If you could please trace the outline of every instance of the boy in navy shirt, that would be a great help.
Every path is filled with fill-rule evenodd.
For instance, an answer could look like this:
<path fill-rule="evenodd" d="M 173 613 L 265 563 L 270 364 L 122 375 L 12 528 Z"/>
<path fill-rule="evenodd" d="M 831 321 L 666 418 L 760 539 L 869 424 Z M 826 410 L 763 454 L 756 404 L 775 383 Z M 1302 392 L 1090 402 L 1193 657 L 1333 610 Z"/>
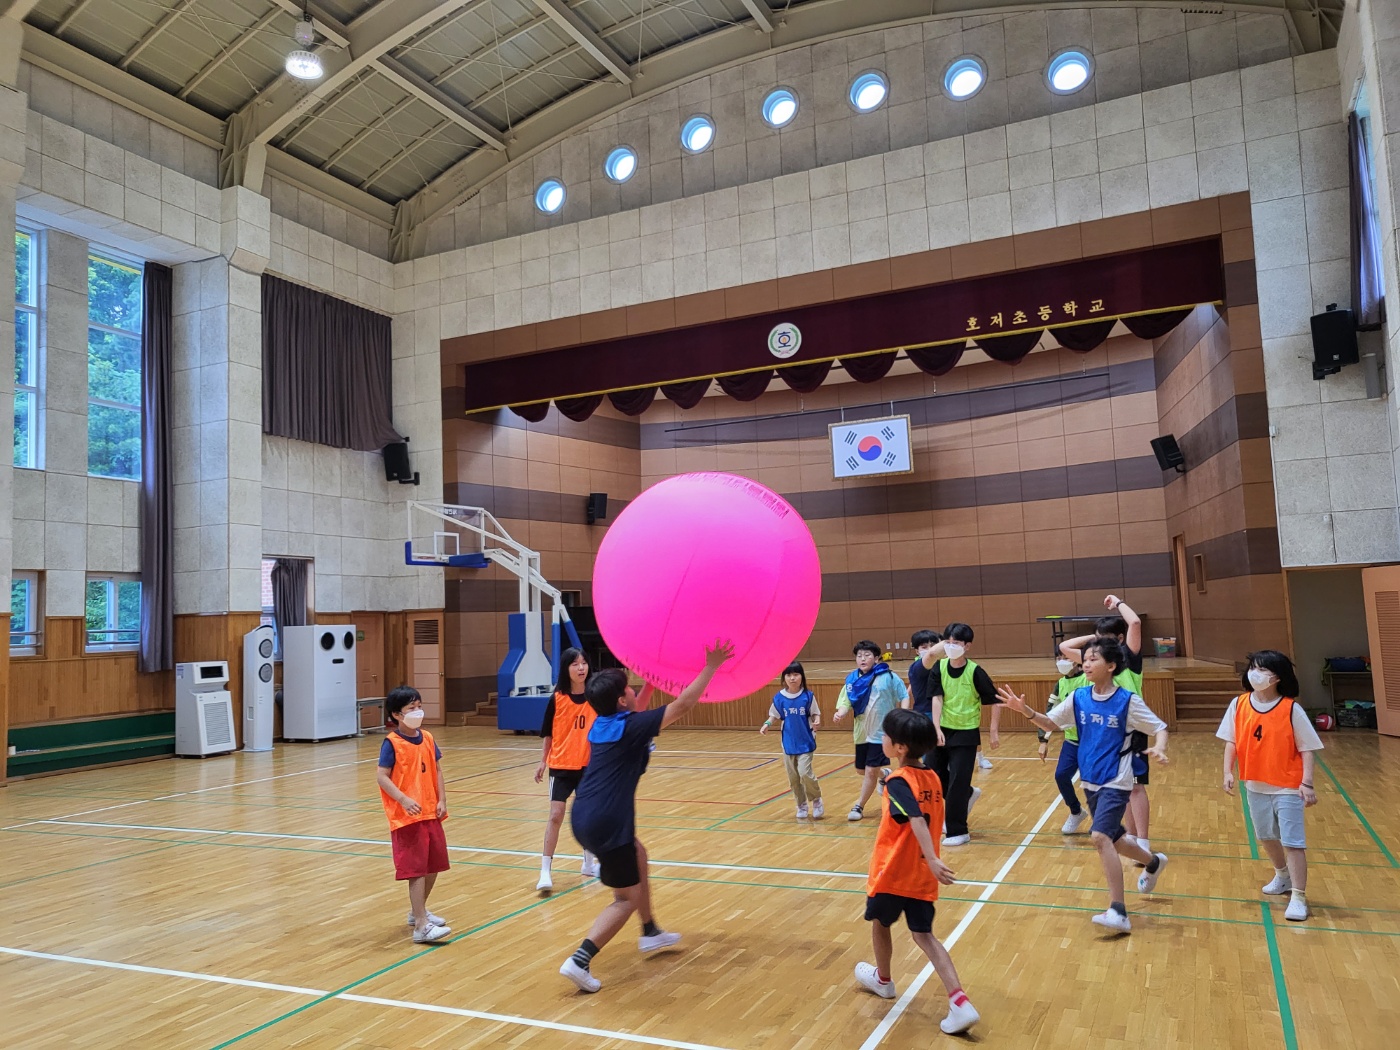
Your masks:
<path fill-rule="evenodd" d="M 813 728 L 820 724 L 820 712 L 816 698 L 808 687 L 802 663 L 793 662 L 783 673 L 784 688 L 775 694 L 767 716 L 759 732 L 764 735 L 775 721 L 781 725 L 784 764 L 791 789 L 797 802 L 796 820 L 807 819 L 810 802 L 812 819 L 823 819 L 824 812 L 820 783 L 814 775 L 813 762 L 816 744 Z"/>
<path fill-rule="evenodd" d="M 635 833 L 635 791 L 648 763 L 652 740 L 666 727 L 684 717 L 696 704 L 720 666 L 733 656 L 733 645 L 725 641 L 707 650 L 705 667 L 674 701 L 654 710 L 646 710 L 652 689 L 646 686 L 639 697 L 627 683 L 627 672 L 617 669 L 601 670 L 589 680 L 585 694 L 598 716 L 589 732 L 591 757 L 576 794 L 570 822 L 577 841 L 597 858 L 600 883 L 613 889 L 614 899 L 599 915 L 579 949 L 561 965 L 559 972 L 584 992 L 597 992 L 602 983 L 589 972 L 592 958 L 620 931 L 634 911 L 643 922 L 639 950 L 648 952 L 676 945 L 681 935 L 661 930 L 654 921 L 647 875 L 647 853 Z"/>

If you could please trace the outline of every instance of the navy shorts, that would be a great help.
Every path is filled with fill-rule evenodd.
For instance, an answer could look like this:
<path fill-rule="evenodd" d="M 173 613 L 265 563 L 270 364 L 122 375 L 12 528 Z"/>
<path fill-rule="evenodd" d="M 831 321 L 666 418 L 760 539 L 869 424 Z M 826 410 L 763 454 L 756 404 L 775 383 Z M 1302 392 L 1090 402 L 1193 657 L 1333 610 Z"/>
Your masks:
<path fill-rule="evenodd" d="M 882 743 L 870 743 L 856 744 L 854 764 L 857 771 L 862 771 L 868 767 L 881 767 L 890 765 L 890 760 L 884 752 Z"/>
<path fill-rule="evenodd" d="M 879 893 L 867 897 L 865 916 L 866 921 L 877 921 L 887 928 L 893 926 L 903 914 L 909 931 L 931 933 L 935 912 L 935 902 L 885 893 Z"/>
<path fill-rule="evenodd" d="M 635 841 L 598 854 L 599 880 L 604 886 L 617 889 L 623 889 L 638 885 L 640 881 L 640 870 Z"/>
<path fill-rule="evenodd" d="M 1086 791 L 1088 806 L 1093 818 L 1091 831 L 1103 834 L 1116 843 L 1125 832 L 1122 820 L 1128 804 L 1130 791 L 1114 788 L 1102 788 L 1097 791 Z"/>

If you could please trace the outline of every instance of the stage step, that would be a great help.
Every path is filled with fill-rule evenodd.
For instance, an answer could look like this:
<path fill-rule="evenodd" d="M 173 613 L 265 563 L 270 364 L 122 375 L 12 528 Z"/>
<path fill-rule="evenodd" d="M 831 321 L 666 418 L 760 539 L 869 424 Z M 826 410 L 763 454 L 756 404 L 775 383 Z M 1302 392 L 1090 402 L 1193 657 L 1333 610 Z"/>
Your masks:
<path fill-rule="evenodd" d="M 473 711 L 466 716 L 465 725 L 474 726 L 497 727 L 497 706 L 494 700 L 478 703 Z"/>
<path fill-rule="evenodd" d="M 1178 731 L 1214 731 L 1218 726 L 1230 701 L 1242 691 L 1238 678 L 1221 675 L 1207 677 L 1178 678 L 1174 683 L 1175 695 L 1176 723 Z"/>

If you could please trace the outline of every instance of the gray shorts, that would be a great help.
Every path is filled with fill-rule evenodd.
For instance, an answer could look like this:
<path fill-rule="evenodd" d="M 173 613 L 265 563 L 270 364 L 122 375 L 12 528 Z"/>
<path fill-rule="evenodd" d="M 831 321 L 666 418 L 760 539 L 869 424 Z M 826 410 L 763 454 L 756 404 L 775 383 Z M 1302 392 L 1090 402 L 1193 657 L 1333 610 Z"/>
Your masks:
<path fill-rule="evenodd" d="M 1284 794 L 1265 794 L 1246 789 L 1249 809 L 1256 836 L 1260 840 L 1278 840 L 1287 848 L 1306 849 L 1304 823 L 1304 802 L 1295 790 Z"/>

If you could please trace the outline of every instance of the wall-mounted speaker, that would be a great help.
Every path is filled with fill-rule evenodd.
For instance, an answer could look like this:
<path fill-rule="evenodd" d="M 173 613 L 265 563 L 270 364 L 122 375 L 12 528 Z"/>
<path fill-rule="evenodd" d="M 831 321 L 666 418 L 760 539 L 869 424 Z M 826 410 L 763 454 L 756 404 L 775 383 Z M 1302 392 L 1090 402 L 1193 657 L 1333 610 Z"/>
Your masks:
<path fill-rule="evenodd" d="M 1325 312 L 1311 316 L 1310 323 L 1314 353 L 1313 378 L 1318 381 L 1328 375 L 1338 373 L 1343 365 L 1359 363 L 1359 352 L 1354 313 L 1350 310 L 1338 309 L 1336 304 L 1329 304 Z"/>
<path fill-rule="evenodd" d="M 407 441 L 391 443 L 385 446 L 382 451 L 385 469 L 386 480 L 415 485 L 419 484 L 419 475 L 412 470 L 408 453 Z"/>
<path fill-rule="evenodd" d="M 1168 434 L 1151 440 L 1150 444 L 1161 470 L 1165 471 L 1174 469 L 1179 473 L 1184 473 L 1186 469 L 1184 456 L 1174 435 Z"/>
<path fill-rule="evenodd" d="M 606 493 L 592 493 L 587 497 L 586 512 L 587 523 L 591 525 L 607 518 L 608 508 L 608 497 Z"/>

